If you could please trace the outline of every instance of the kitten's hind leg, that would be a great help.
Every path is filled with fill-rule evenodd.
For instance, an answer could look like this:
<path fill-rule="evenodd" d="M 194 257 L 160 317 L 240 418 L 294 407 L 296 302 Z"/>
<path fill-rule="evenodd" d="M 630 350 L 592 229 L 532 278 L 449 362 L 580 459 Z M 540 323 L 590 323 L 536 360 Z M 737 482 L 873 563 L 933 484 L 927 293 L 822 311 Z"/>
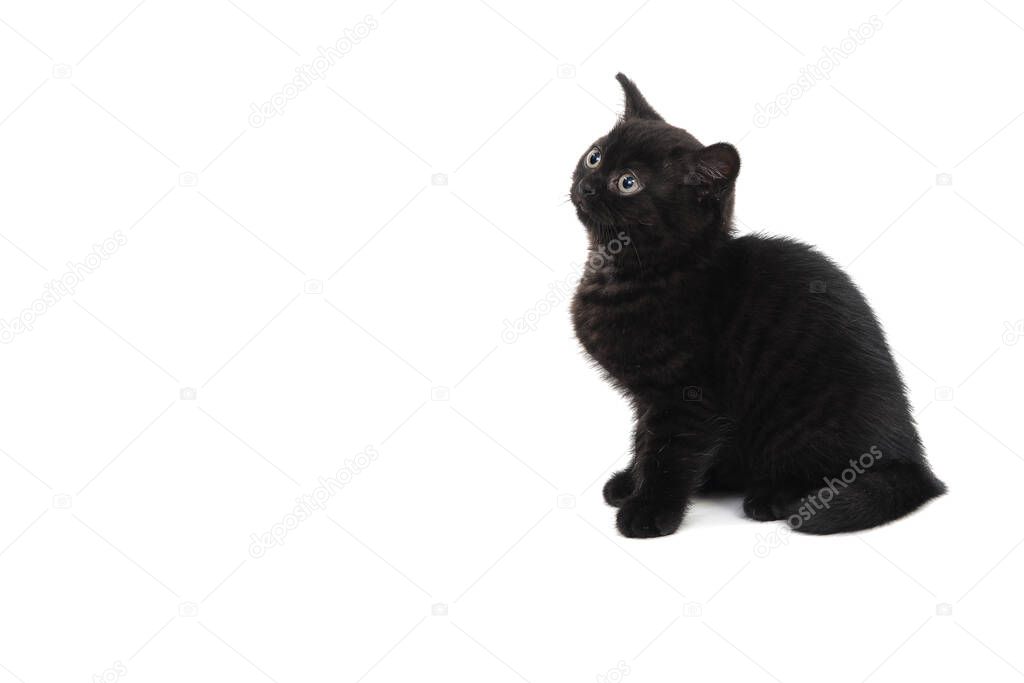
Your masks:
<path fill-rule="evenodd" d="M 771 488 L 766 485 L 754 485 L 746 492 L 743 502 L 743 512 L 747 517 L 756 521 L 773 521 L 781 519 L 791 514 L 799 499 L 799 495 L 795 489 L 785 488 Z"/>
<path fill-rule="evenodd" d="M 635 477 L 629 468 L 616 473 L 608 480 L 603 489 L 603 497 L 607 504 L 614 507 L 620 507 L 634 493 L 636 486 Z"/>
<path fill-rule="evenodd" d="M 824 486 L 812 485 L 811 490 L 791 503 L 786 512 L 786 520 L 792 530 L 810 534 L 834 534 L 861 530 L 884 524 L 910 513 L 928 501 L 947 492 L 945 485 L 935 477 L 924 461 L 897 461 L 883 462 L 868 469 L 862 465 L 861 472 L 847 484 L 845 480 L 836 478 L 823 481 Z M 850 473 L 857 473 L 851 466 Z"/>
<path fill-rule="evenodd" d="M 756 521 L 773 521 L 781 518 L 773 512 L 772 499 L 772 493 L 766 489 L 757 489 L 747 493 L 743 501 L 743 513 L 749 518 Z"/>

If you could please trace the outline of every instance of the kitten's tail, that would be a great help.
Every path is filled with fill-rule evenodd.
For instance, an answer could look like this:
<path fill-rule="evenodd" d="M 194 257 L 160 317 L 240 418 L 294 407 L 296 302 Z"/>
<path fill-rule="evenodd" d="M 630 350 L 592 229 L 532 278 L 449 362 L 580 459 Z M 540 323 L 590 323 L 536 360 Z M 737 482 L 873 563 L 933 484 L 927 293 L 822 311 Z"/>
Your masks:
<path fill-rule="evenodd" d="M 798 501 L 790 508 L 787 522 L 794 531 L 821 535 L 848 532 L 871 528 L 897 519 L 915 510 L 929 500 L 945 493 L 946 487 L 923 462 L 892 463 L 884 468 L 865 470 L 848 484 L 838 479 Z"/>

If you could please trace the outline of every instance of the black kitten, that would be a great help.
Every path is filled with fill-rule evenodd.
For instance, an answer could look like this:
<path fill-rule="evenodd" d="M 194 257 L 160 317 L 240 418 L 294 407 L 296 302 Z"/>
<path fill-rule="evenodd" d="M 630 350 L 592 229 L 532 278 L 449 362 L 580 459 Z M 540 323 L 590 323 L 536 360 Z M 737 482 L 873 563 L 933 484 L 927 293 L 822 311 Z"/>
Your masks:
<path fill-rule="evenodd" d="M 741 161 L 735 148 L 723 142 L 705 147 L 687 132 L 666 123 L 625 76 L 617 75 L 625 93 L 625 117 L 585 153 L 575 169 L 570 197 L 590 237 L 590 261 L 573 300 L 573 318 L 578 339 L 610 380 L 631 400 L 637 417 L 631 467 L 614 475 L 604 488 L 605 501 L 619 508 L 616 526 L 627 537 L 650 537 L 670 534 L 677 530 L 692 494 L 699 490 L 739 491 L 745 494 L 744 513 L 755 520 L 785 519 L 793 529 L 818 535 L 858 530 L 892 521 L 946 491 L 926 462 L 898 370 L 872 310 L 846 274 L 813 248 L 789 239 L 732 235 L 734 187 Z"/>

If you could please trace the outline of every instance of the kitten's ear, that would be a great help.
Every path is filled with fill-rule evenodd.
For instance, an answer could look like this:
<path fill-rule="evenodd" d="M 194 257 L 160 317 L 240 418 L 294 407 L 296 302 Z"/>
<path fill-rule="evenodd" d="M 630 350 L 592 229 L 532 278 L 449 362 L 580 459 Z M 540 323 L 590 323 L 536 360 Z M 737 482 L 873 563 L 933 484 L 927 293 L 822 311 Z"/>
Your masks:
<path fill-rule="evenodd" d="M 684 185 L 702 187 L 712 191 L 716 191 L 732 184 L 737 178 L 740 166 L 740 160 L 737 150 L 731 145 L 727 143 L 717 143 L 688 154 L 687 171 L 684 181 Z"/>
<path fill-rule="evenodd" d="M 635 84 L 631 81 L 623 73 L 617 73 L 616 78 L 624 90 L 625 102 L 624 119 L 634 118 L 649 119 L 661 121 L 664 120 L 647 102 Z"/>

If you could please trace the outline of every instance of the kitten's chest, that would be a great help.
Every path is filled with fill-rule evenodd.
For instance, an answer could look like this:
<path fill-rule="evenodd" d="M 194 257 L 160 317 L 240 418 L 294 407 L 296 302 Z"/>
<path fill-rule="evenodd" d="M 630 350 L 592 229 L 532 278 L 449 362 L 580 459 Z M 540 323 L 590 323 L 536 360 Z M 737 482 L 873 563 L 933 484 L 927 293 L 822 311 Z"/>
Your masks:
<path fill-rule="evenodd" d="M 612 377 L 628 386 L 655 376 L 665 378 L 681 367 L 690 356 L 685 333 L 685 311 L 672 278 L 642 282 L 617 280 L 598 273 L 585 275 L 576 291 L 572 308 L 574 327 L 578 338 L 586 351 Z"/>

